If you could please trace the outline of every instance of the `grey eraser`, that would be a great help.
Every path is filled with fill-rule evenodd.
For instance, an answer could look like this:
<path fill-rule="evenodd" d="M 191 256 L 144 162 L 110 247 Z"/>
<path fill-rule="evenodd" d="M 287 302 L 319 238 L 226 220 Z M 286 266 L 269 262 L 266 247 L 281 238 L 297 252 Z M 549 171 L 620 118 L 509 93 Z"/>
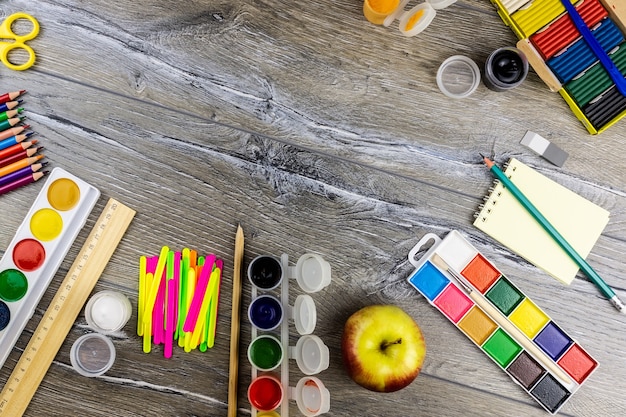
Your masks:
<path fill-rule="evenodd" d="M 556 145 L 552 143 L 538 134 L 530 131 L 527 131 L 520 143 L 528 147 L 547 160 L 556 166 L 561 167 L 569 156 L 567 152 L 566 152 Z"/>

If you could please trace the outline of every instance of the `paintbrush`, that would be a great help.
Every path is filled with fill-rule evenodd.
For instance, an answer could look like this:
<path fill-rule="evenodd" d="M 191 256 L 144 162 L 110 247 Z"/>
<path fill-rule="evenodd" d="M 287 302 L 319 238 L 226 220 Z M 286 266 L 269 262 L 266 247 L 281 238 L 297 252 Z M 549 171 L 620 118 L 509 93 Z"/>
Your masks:
<path fill-rule="evenodd" d="M 477 291 L 459 274 L 451 268 L 448 265 L 438 254 L 434 254 L 430 259 L 433 264 L 453 276 L 460 286 L 474 302 L 495 322 L 502 328 L 520 345 L 554 375 L 558 377 L 566 386 L 571 386 L 573 380 L 560 368 L 538 347 L 497 309 L 493 306 Z"/>

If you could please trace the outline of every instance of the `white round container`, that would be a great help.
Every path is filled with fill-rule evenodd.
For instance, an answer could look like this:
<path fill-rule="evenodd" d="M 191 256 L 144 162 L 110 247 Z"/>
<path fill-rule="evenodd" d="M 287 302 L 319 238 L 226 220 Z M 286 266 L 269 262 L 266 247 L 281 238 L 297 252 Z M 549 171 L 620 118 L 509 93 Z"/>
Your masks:
<path fill-rule="evenodd" d="M 122 329 L 131 317 L 132 311 L 132 307 L 128 298 L 121 293 L 109 290 L 104 290 L 93 295 L 86 305 L 85 310 L 85 317 L 89 326 L 96 331 L 105 334 L 114 332 Z"/>

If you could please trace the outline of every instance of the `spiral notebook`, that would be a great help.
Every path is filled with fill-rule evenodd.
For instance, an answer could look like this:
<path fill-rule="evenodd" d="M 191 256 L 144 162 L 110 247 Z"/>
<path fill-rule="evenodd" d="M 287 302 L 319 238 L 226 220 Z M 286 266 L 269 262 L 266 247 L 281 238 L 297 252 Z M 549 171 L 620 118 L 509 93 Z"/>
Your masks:
<path fill-rule="evenodd" d="M 485 203 L 476 215 L 474 226 L 486 233 L 509 249 L 565 284 L 570 284 L 578 271 L 578 267 L 556 242 L 501 183 L 497 182 L 488 196 Z M 582 257 L 586 258 L 609 221 L 608 211 L 545 176 L 514 158 L 511 158 L 504 172 Z"/>

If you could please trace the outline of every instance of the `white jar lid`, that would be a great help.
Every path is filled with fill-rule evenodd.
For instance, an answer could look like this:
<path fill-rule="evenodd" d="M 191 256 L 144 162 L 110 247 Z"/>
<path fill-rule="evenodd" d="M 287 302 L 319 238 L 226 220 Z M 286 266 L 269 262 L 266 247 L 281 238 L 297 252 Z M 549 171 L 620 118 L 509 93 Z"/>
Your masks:
<path fill-rule="evenodd" d="M 314 375 L 328 368 L 329 366 L 329 349 L 318 336 L 309 334 L 300 337 L 295 347 L 295 359 L 300 370 L 306 375 Z"/>
<path fill-rule="evenodd" d="M 302 377 L 297 384 L 295 390 L 295 397 L 297 405 L 301 413 L 307 417 L 320 415 L 329 411 L 330 407 L 330 394 L 322 382 L 317 377 Z"/>
<path fill-rule="evenodd" d="M 296 265 L 295 274 L 296 279 L 301 289 L 308 293 L 314 293 L 319 291 L 330 284 L 331 280 L 331 268 L 329 263 L 324 260 L 321 256 L 312 253 L 308 253 L 301 256 L 298 260 Z"/>
<path fill-rule="evenodd" d="M 317 317 L 316 312 L 316 307 L 312 297 L 306 294 L 297 295 L 293 310 L 293 320 L 294 320 L 296 329 L 300 335 L 310 334 L 314 331 L 316 324 Z"/>
<path fill-rule="evenodd" d="M 424 2 L 403 13 L 399 20 L 399 31 L 405 36 L 409 37 L 414 36 L 420 33 L 430 25 L 436 14 L 435 8 L 428 2 Z"/>

